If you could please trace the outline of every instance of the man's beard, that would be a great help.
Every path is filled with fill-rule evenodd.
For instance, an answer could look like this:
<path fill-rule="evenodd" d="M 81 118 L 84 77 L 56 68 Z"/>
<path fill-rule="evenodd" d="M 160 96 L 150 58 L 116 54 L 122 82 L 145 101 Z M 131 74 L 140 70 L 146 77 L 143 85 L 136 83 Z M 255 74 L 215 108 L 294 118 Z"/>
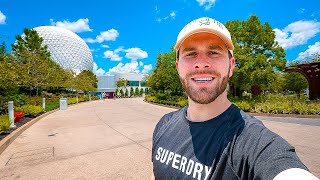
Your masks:
<path fill-rule="evenodd" d="M 190 73 L 187 74 L 185 79 L 184 79 L 179 75 L 180 80 L 184 89 L 189 97 L 195 102 L 199 104 L 208 104 L 212 102 L 225 91 L 228 83 L 229 75 L 229 70 L 227 76 L 221 77 L 220 73 L 213 71 L 205 70 L 203 71 L 198 71 Z M 215 85 L 210 87 L 194 87 L 190 85 L 191 81 L 191 76 L 198 75 L 200 74 L 210 74 L 214 76 L 215 77 L 212 81 L 217 81 Z"/>

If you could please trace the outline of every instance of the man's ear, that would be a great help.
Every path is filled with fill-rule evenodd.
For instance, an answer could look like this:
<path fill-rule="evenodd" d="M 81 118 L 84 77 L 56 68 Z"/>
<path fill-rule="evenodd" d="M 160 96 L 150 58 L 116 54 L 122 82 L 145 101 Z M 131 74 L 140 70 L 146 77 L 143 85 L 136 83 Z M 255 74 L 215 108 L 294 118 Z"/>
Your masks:
<path fill-rule="evenodd" d="M 176 60 L 176 68 L 178 72 L 178 70 L 179 62 L 177 58 Z"/>
<path fill-rule="evenodd" d="M 230 78 L 233 74 L 234 67 L 235 59 L 233 56 L 229 61 L 230 61 L 229 75 Z"/>

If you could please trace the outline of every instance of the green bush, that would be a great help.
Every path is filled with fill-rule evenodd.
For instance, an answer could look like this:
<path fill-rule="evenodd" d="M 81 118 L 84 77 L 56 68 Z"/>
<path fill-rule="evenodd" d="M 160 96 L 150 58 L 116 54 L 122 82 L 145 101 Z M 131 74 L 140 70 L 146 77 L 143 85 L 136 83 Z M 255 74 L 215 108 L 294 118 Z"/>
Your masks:
<path fill-rule="evenodd" d="M 250 103 L 247 101 L 241 101 L 233 103 L 242 110 L 246 112 L 247 112 L 251 111 L 252 107 Z"/>
<path fill-rule="evenodd" d="M 91 96 L 91 100 L 99 100 L 100 98 L 96 96 Z"/>
<path fill-rule="evenodd" d="M 163 93 L 158 93 L 154 96 L 159 100 L 168 100 L 168 95 Z"/>
<path fill-rule="evenodd" d="M 159 101 L 155 96 L 147 95 L 146 94 L 145 99 L 147 102 L 151 102 L 158 103 Z"/>
<path fill-rule="evenodd" d="M 37 106 L 40 106 L 42 103 L 42 97 L 38 96 L 28 96 L 24 98 L 25 104 Z"/>
<path fill-rule="evenodd" d="M 20 111 L 18 112 L 23 112 L 26 116 L 33 117 L 35 117 L 39 115 L 44 112 L 44 109 L 40 106 L 29 105 L 25 105 L 20 107 L 15 107 L 15 111 L 17 112 Z"/>
<path fill-rule="evenodd" d="M 11 123 L 9 119 L 7 114 L 3 115 L 0 115 L 0 134 L 5 131 L 10 127 Z"/>
<path fill-rule="evenodd" d="M 180 107 L 183 107 L 188 105 L 188 100 L 186 99 L 187 100 L 182 100 L 177 103 Z"/>
<path fill-rule="evenodd" d="M 77 102 L 76 97 L 71 97 L 67 99 L 68 105 L 72 104 L 76 104 Z M 79 101 L 79 98 L 78 99 Z"/>

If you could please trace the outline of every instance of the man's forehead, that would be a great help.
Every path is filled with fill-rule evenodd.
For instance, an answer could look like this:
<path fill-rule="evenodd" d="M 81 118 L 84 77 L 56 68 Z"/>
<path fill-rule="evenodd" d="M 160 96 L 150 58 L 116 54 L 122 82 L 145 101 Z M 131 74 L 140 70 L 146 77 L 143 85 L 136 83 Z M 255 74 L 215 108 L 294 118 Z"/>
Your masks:
<path fill-rule="evenodd" d="M 197 50 L 201 48 L 204 48 L 208 50 L 223 50 L 223 49 L 220 45 L 216 44 L 211 44 L 204 46 L 198 46 L 190 44 L 190 45 L 183 46 L 182 49 L 181 47 L 182 52 L 186 52 L 193 51 Z"/>

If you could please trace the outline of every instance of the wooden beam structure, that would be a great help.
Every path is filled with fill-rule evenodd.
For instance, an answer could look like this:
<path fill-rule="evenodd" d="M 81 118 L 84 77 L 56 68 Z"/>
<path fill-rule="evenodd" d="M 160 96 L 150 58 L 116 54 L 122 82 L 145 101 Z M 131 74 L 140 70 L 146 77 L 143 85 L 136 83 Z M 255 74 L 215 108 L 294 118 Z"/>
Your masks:
<path fill-rule="evenodd" d="M 305 76 L 308 81 L 309 87 L 309 99 L 311 100 L 315 100 L 320 99 L 320 62 L 311 62 L 313 63 L 294 65 L 296 66 L 292 66 L 285 68 L 284 72 L 288 72 L 288 73 L 292 72 L 296 72 L 300 73 Z"/>

